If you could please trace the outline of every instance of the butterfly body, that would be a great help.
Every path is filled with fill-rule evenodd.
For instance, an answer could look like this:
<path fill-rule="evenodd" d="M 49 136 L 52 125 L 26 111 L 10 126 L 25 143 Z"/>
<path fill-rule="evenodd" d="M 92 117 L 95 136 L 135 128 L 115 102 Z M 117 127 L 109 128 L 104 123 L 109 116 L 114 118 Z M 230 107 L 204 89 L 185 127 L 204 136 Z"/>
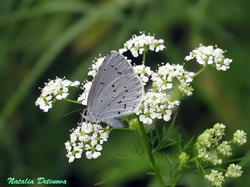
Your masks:
<path fill-rule="evenodd" d="M 81 116 L 87 120 L 95 122 L 103 122 L 108 124 L 113 127 L 118 127 L 116 128 L 124 127 L 123 123 L 116 118 L 133 113 L 139 104 L 141 100 L 143 93 L 143 86 L 139 77 L 135 73 L 130 63 L 126 60 L 124 56 L 115 51 L 111 51 L 107 56 L 102 64 L 98 70 L 91 87 L 89 93 L 87 100 L 87 108 L 83 112 Z"/>

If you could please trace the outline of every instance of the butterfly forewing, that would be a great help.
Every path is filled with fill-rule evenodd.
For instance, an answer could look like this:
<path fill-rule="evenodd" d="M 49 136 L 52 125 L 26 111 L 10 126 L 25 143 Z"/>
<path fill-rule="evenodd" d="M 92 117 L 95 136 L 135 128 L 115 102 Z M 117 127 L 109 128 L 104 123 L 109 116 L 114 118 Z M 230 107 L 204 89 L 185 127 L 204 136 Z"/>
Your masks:
<path fill-rule="evenodd" d="M 107 85 L 118 77 L 122 75 L 134 74 L 132 67 L 127 61 L 125 58 L 115 51 L 111 51 L 107 56 L 102 64 L 99 68 L 97 73 L 93 81 L 89 94 L 87 101 L 87 103 L 88 111 L 92 111 L 97 107 L 96 99 L 102 92 L 102 91 Z"/>
<path fill-rule="evenodd" d="M 113 50 L 106 58 L 103 63 L 100 67 L 92 84 L 89 94 L 87 104 L 88 112 L 90 112 L 97 120 L 101 121 L 106 122 L 115 127 L 121 127 L 122 123 L 113 118 L 129 114 L 133 112 L 140 102 L 143 91 L 143 86 L 138 76 L 135 74 L 131 65 L 123 56 Z"/>

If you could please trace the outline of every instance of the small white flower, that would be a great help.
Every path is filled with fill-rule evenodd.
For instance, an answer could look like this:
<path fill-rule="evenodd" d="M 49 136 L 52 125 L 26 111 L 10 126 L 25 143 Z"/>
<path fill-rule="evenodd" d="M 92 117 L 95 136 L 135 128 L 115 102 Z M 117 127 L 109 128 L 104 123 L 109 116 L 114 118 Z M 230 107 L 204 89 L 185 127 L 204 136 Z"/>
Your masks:
<path fill-rule="evenodd" d="M 222 185 L 225 181 L 224 177 L 222 173 L 223 172 L 220 172 L 216 170 L 211 170 L 211 173 L 207 175 L 205 175 L 205 178 L 213 185 L 217 187 L 221 187 Z"/>
<path fill-rule="evenodd" d="M 66 142 L 65 145 L 66 150 L 69 151 L 70 151 L 72 147 L 71 146 L 69 142 Z"/>
<path fill-rule="evenodd" d="M 75 142 L 77 139 L 77 135 L 79 134 L 72 133 L 70 136 L 70 140 L 71 142 Z"/>
<path fill-rule="evenodd" d="M 79 86 L 80 84 L 80 82 L 79 81 L 75 81 L 73 82 L 72 82 L 71 86 Z"/>
<path fill-rule="evenodd" d="M 80 158 L 81 158 L 82 151 L 79 152 L 75 154 L 75 158 L 79 159 Z"/>
<path fill-rule="evenodd" d="M 225 175 L 227 177 L 236 178 L 241 176 L 243 172 L 242 169 L 242 167 L 238 165 L 234 164 L 230 164 L 227 169 L 227 171 Z"/>
<path fill-rule="evenodd" d="M 101 151 L 102 149 L 102 145 L 98 144 L 96 147 L 96 149 L 97 151 Z"/>
<path fill-rule="evenodd" d="M 144 64 L 142 65 L 138 65 L 133 67 L 133 68 L 135 72 L 141 79 L 144 84 L 145 85 L 149 80 L 150 75 L 151 77 L 152 72 L 150 68 L 150 67 L 144 65 Z"/>
<path fill-rule="evenodd" d="M 95 159 L 99 157 L 100 155 L 101 157 L 101 153 L 96 151 L 95 150 L 92 154 L 92 158 Z"/>
<path fill-rule="evenodd" d="M 72 154 L 68 154 L 67 156 L 69 159 L 69 163 L 73 162 L 75 158 Z"/>
<path fill-rule="evenodd" d="M 41 89 L 41 93 L 40 97 L 36 100 L 35 105 L 38 106 L 39 106 L 39 108 L 45 112 L 48 112 L 49 109 L 52 108 L 53 104 L 56 100 L 60 100 L 64 99 L 69 95 L 68 90 L 69 92 L 69 87 L 76 87 L 81 83 L 78 81 L 74 81 L 74 82 L 67 80 L 63 78 L 56 78 L 55 80 L 51 80 L 47 83 L 45 83 L 45 87 Z"/>
<path fill-rule="evenodd" d="M 138 57 L 140 55 L 138 54 L 143 54 L 143 52 L 149 50 L 157 52 L 161 51 L 165 48 L 164 44 L 164 40 L 160 39 L 160 40 L 155 39 L 155 37 L 148 34 L 147 36 L 144 32 L 140 32 L 140 35 L 133 35 L 131 39 L 124 43 L 124 44 L 123 48 L 119 49 L 119 53 L 123 54 L 124 52 L 129 51 L 131 52 L 134 57 Z"/>
<path fill-rule="evenodd" d="M 232 59 L 226 58 L 225 59 L 224 53 L 226 52 L 221 49 L 213 46 L 203 46 L 201 43 L 200 46 L 192 51 L 191 51 L 189 55 L 184 58 L 186 59 L 184 60 L 189 61 L 193 59 L 197 59 L 195 60 L 200 64 L 204 66 L 208 65 L 212 65 L 218 70 L 226 71 L 226 70 L 230 68 L 230 64 L 232 61 Z"/>
<path fill-rule="evenodd" d="M 91 151 L 87 151 L 86 154 L 86 158 L 88 159 L 92 159 L 92 152 Z"/>
<path fill-rule="evenodd" d="M 242 145 L 246 143 L 247 141 L 247 134 L 242 130 L 237 130 L 233 135 L 233 141 L 235 144 Z"/>

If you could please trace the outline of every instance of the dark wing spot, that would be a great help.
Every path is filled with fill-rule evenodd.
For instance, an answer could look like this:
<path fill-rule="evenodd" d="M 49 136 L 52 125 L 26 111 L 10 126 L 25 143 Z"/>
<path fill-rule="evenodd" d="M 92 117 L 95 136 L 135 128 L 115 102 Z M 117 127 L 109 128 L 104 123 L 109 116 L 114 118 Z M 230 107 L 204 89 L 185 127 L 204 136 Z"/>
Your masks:
<path fill-rule="evenodd" d="M 114 84 L 112 86 L 114 89 Z"/>
<path fill-rule="evenodd" d="M 119 101 L 118 104 L 119 104 L 123 101 Z"/>
<path fill-rule="evenodd" d="M 127 105 L 125 103 L 124 105 L 124 109 L 126 109 Z"/>
<path fill-rule="evenodd" d="M 113 92 L 116 92 L 116 90 L 113 90 Z"/>
<path fill-rule="evenodd" d="M 103 82 L 101 82 L 99 83 L 105 86 L 106 84 Z"/>
<path fill-rule="evenodd" d="M 102 102 L 103 102 L 103 100 L 99 100 Z"/>
<path fill-rule="evenodd" d="M 125 92 L 128 92 L 128 90 L 125 90 Z"/>
<path fill-rule="evenodd" d="M 139 98 L 139 96 L 136 97 Z"/>
<path fill-rule="evenodd" d="M 114 69 L 117 70 L 117 68 Z"/>
<path fill-rule="evenodd" d="M 125 89 L 128 87 L 124 86 Z"/>
<path fill-rule="evenodd" d="M 112 65 L 109 67 L 113 68 L 115 66 Z"/>
<path fill-rule="evenodd" d="M 121 97 L 124 98 L 125 98 L 125 96 Z"/>
<path fill-rule="evenodd" d="M 110 104 L 107 105 L 110 106 Z"/>
<path fill-rule="evenodd" d="M 122 74 L 122 72 L 117 72 L 118 74 Z"/>
<path fill-rule="evenodd" d="M 118 111 L 118 114 L 120 114 L 120 111 Z"/>
<path fill-rule="evenodd" d="M 108 69 L 104 68 L 103 71 L 106 71 Z"/>

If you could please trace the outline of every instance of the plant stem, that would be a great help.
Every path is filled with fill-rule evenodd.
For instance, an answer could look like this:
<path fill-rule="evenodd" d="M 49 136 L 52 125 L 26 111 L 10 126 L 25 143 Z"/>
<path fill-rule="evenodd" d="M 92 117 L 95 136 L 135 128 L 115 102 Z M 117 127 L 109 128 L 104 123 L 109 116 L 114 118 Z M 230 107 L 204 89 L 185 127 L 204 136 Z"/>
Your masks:
<path fill-rule="evenodd" d="M 146 58 L 146 52 L 144 50 L 143 55 L 142 65 L 143 64 L 145 64 Z"/>
<path fill-rule="evenodd" d="M 83 105 L 82 103 L 74 100 L 68 99 L 63 99 L 63 101 L 70 102 L 71 103 Z"/>
<path fill-rule="evenodd" d="M 206 66 L 205 66 L 197 72 L 195 74 L 193 77 L 195 77 L 199 75 L 201 73 L 206 69 Z"/>
<path fill-rule="evenodd" d="M 161 185 L 161 186 L 165 187 L 166 186 L 162 177 L 156 165 L 154 157 L 152 152 L 151 147 L 149 144 L 146 134 L 144 127 L 142 123 L 139 123 L 139 131 L 141 135 L 143 142 L 147 151 L 148 157 L 152 167 L 157 177 L 159 182 Z"/>
<path fill-rule="evenodd" d="M 175 187 L 176 185 L 175 184 L 171 184 L 171 187 Z"/>

